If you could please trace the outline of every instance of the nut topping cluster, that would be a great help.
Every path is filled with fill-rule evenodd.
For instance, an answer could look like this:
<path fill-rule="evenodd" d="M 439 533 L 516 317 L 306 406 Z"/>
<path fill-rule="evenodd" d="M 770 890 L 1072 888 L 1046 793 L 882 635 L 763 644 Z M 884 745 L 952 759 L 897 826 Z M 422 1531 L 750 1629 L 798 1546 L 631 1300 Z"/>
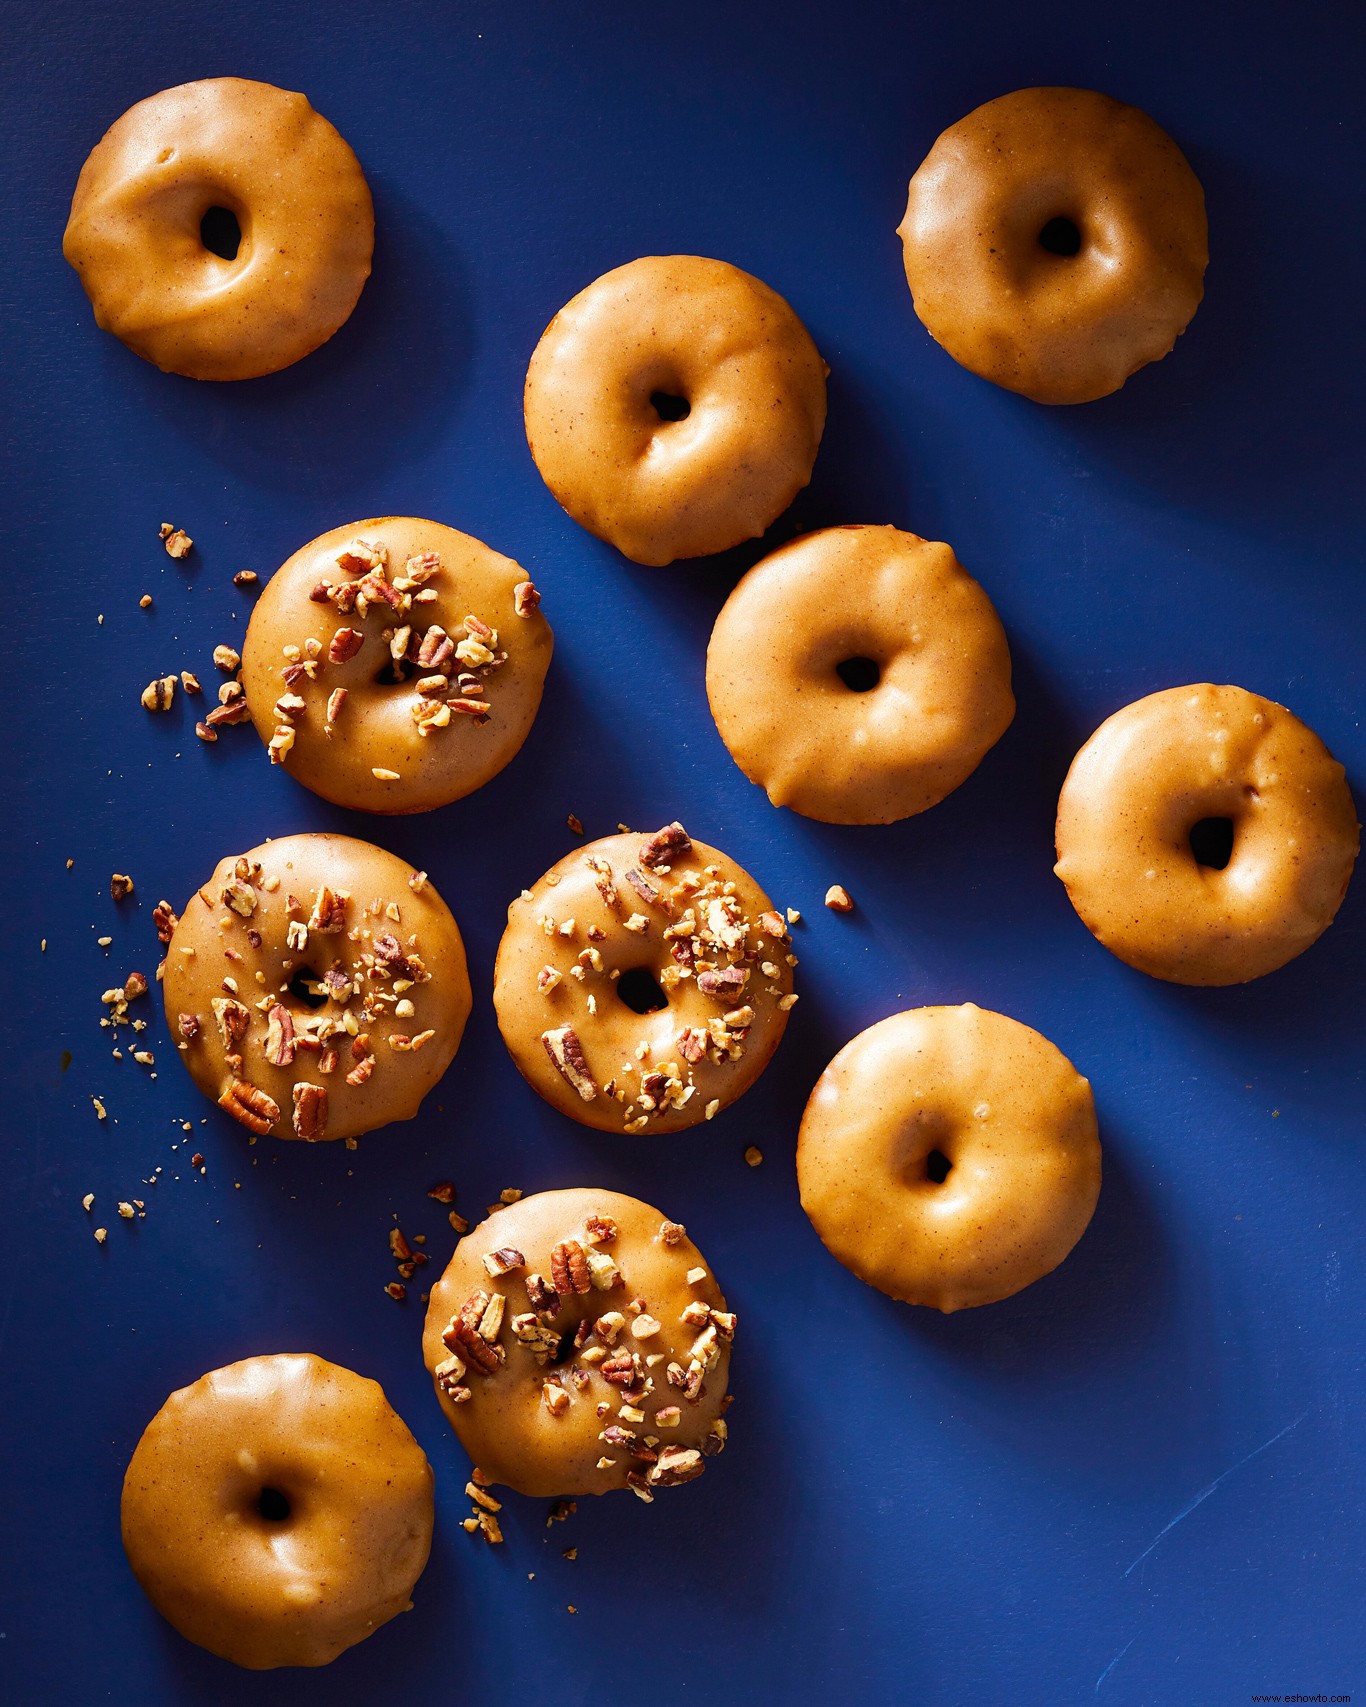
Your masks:
<path fill-rule="evenodd" d="M 491 1281 L 521 1288 L 527 1308 L 511 1294 L 479 1286 L 472 1291 L 441 1333 L 448 1355 L 434 1367 L 437 1390 L 453 1405 L 477 1399 L 481 1383 L 506 1369 L 516 1378 L 536 1370 L 543 1406 L 551 1417 L 564 1417 L 577 1405 L 590 1404 L 600 1424 L 598 1470 L 605 1473 L 627 1461 L 626 1483 L 642 1500 L 651 1501 L 657 1488 L 677 1485 L 703 1474 L 705 1458 L 722 1452 L 728 1432 L 721 1417 L 710 1423 L 697 1445 L 675 1444 L 665 1436 L 682 1428 L 735 1334 L 737 1317 L 695 1298 L 671 1328 L 651 1314 L 646 1297 L 632 1294 L 631 1284 L 610 1249 L 619 1235 L 611 1216 L 589 1216 L 580 1233 L 555 1243 L 549 1254 L 550 1279 L 528 1269 L 525 1254 L 508 1246 L 488 1250 L 481 1261 Z M 665 1221 L 657 1237 L 666 1248 L 679 1243 L 683 1230 Z M 685 1283 L 694 1288 L 708 1279 L 706 1268 L 688 1267 Z"/>
<path fill-rule="evenodd" d="M 657 936 L 670 957 L 658 976 L 665 994 L 689 979 L 718 1009 L 705 1025 L 680 1026 L 674 1041 L 675 1057 L 654 1060 L 651 1043 L 643 1038 L 632 1061 L 616 1063 L 606 1077 L 597 1077 L 591 1068 L 592 1036 L 571 1025 L 548 1025 L 540 1037 L 549 1059 L 585 1103 L 607 1096 L 621 1105 L 626 1132 L 645 1131 L 652 1118 L 687 1106 L 699 1089 L 694 1069 L 705 1061 L 716 1067 L 738 1062 L 761 1003 L 787 1012 L 798 998 L 781 987 L 781 966 L 796 967 L 784 918 L 774 910 L 747 917 L 735 881 L 726 879 L 719 865 L 674 870 L 693 854 L 693 843 L 682 825 L 675 821 L 642 840 L 634 864 L 618 872 L 599 853 L 582 856 L 604 905 L 619 916 L 622 928 L 644 937 Z M 595 981 L 615 982 L 620 970 L 608 967 L 597 944 L 607 938 L 604 930 L 588 927 L 588 941 L 566 974 L 586 987 L 589 1022 L 599 1016 Z M 537 972 L 536 988 L 552 1007 L 566 975 L 548 963 Z M 548 938 L 579 940 L 579 922 L 543 916 L 540 923 Z M 708 1119 L 718 1105 L 708 1104 Z"/>

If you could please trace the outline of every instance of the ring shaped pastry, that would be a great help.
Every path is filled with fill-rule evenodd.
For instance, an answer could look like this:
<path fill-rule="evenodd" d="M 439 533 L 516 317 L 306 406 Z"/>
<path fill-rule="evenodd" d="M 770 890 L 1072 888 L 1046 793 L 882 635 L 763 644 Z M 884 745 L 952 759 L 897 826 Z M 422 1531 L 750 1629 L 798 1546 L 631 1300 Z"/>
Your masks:
<path fill-rule="evenodd" d="M 167 950 L 162 986 L 169 1028 L 196 1085 L 253 1134 L 312 1140 L 351 1138 L 412 1115 L 455 1057 L 472 1004 L 462 937 L 449 910 L 425 875 L 371 844 L 331 833 L 287 836 L 223 860 L 177 919 L 164 901 L 155 914 Z"/>
<path fill-rule="evenodd" d="M 726 1443 L 726 1383 L 736 1318 L 685 1230 L 639 1200 L 612 1192 L 580 1189 L 537 1194 L 489 1217 L 462 1239 L 430 1298 L 422 1349 L 444 1412 L 483 1476 L 530 1496 L 598 1494 L 628 1487 L 648 1502 L 656 1490 L 696 1478 Z"/>
<path fill-rule="evenodd" d="M 539 610 L 539 595 L 519 565 L 472 538 L 435 522 L 388 516 L 329 531 L 294 554 L 269 581 L 253 612 L 242 654 L 245 703 L 273 762 L 281 763 L 306 787 L 339 805 L 384 814 L 420 812 L 461 799 L 494 777 L 518 753 L 535 719 L 553 647 L 552 631 Z"/>
<path fill-rule="evenodd" d="M 1023 89 L 985 104 L 942 133 L 911 181 L 907 210 L 899 231 L 916 314 L 954 360 L 990 381 L 1042 403 L 1080 403 L 1114 393 L 1137 368 L 1166 356 L 1200 304 L 1209 250 L 1202 186 L 1172 139 L 1143 112 L 1090 90 L 1054 87 Z"/>
<path fill-rule="evenodd" d="M 1015 1020 L 972 1006 L 929 1007 L 896 1014 L 859 1034 L 837 1054 L 812 1091 L 800 1128 L 797 1163 L 801 1202 L 826 1248 L 860 1279 L 895 1298 L 949 1312 L 1005 1299 L 1059 1266 L 1090 1223 L 1100 1190 L 1101 1158 L 1091 1086 L 1051 1042 Z"/>
<path fill-rule="evenodd" d="M 749 874 L 718 850 L 693 841 L 675 822 L 652 835 L 609 836 L 567 856 L 512 904 L 495 965 L 494 1001 L 500 1031 L 519 1071 L 546 1101 L 581 1123 L 606 1131 L 672 1133 L 710 1118 L 752 1086 L 779 1045 L 792 1004 L 792 955 L 785 922 Z"/>
<path fill-rule="evenodd" d="M 804 326 L 785 300 L 760 280 L 725 262 L 690 256 L 642 258 L 603 275 L 559 311 L 541 339 L 529 365 L 523 399 L 530 450 L 545 483 L 572 518 L 638 563 L 652 565 L 717 553 L 763 533 L 809 481 L 825 424 L 827 370 Z"/>
<path fill-rule="evenodd" d="M 158 1611 L 188 1640 L 247 1669 L 324 1665 L 411 1605 L 411 1592 L 429 1557 L 433 1525 L 433 1476 L 420 1447 L 375 1382 L 311 1354 L 257 1356 L 214 1371 L 170 1396 L 143 1433 L 124 1477 L 121 1508 L 123 1543 L 135 1577 Z"/>
<path fill-rule="evenodd" d="M 961 785 L 1007 728 L 1014 714 L 1007 641 L 991 601 L 947 547 L 889 527 L 835 527 L 798 539 L 755 564 L 735 588 L 716 621 L 707 656 L 707 695 L 722 739 L 740 768 L 776 804 L 828 823 L 885 824 L 925 811 Z"/>
<path fill-rule="evenodd" d="M 1246 982 L 1278 969 L 1303 952 L 1328 928 L 1344 898 L 1359 846 L 1359 826 L 1344 772 L 1317 735 L 1282 706 L 1237 687 L 1200 684 L 1161 690 L 1107 718 L 1074 759 L 1060 796 L 1056 829 L 1057 873 L 1084 924 L 1106 948 L 1135 969 L 1178 984 L 1217 986 Z"/>
<path fill-rule="evenodd" d="M 91 299 L 97 324 L 160 369 L 203 380 L 240 380 L 272 373 L 301 359 L 330 338 L 351 315 L 370 272 L 374 229 L 372 198 L 359 163 L 348 144 L 302 95 L 238 77 L 186 83 L 140 101 L 114 124 L 89 156 L 78 179 L 62 248 Z"/>

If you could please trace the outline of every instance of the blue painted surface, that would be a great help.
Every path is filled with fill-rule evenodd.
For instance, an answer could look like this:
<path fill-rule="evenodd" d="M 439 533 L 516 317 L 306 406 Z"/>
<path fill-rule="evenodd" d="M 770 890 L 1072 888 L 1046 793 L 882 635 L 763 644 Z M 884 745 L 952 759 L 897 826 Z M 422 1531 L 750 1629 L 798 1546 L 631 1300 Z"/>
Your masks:
<path fill-rule="evenodd" d="M 1188 680 L 1234 681 L 1290 703 L 1341 756 L 1366 799 L 1361 561 L 1362 14 L 1350 6 L 719 4 L 204 4 L 45 3 L 7 14 L 3 324 L 9 404 L 4 752 L 11 829 L 1 1362 L 5 1420 L 0 1696 L 7 1703 L 794 1702 L 1224 1707 L 1259 1692 L 1366 1693 L 1363 1593 L 1363 878 L 1324 942 L 1283 972 L 1243 990 L 1181 991 L 1130 973 L 1091 942 L 1049 871 L 1053 802 L 1072 752 L 1105 714 L 1146 691 Z M 729 762 L 705 710 L 701 663 L 711 619 L 749 554 L 662 572 L 632 568 L 561 515 L 525 453 L 519 403 L 526 357 L 557 306 L 608 266 L 661 250 L 722 255 L 786 293 L 832 366 L 829 426 L 813 484 L 771 538 L 836 521 L 891 521 L 951 542 L 1001 609 L 1016 660 L 1019 718 L 974 778 L 938 810 L 888 831 L 824 828 L 772 810 Z M 619 1497 L 547 1532 L 541 1504 L 510 1499 L 502 1550 L 462 1534 L 464 1459 L 437 1412 L 418 1354 L 420 1311 L 384 1296 L 393 1215 L 443 1261 L 452 1237 L 424 1187 L 449 1174 L 475 1210 L 500 1191 L 597 1182 L 649 1198 L 694 1230 L 742 1317 L 731 1450 L 701 1483 L 648 1508 Z M 225 850 L 306 827 L 367 834 L 431 870 L 466 931 L 478 1001 L 462 1055 L 417 1122 L 345 1150 L 245 1142 L 192 1091 L 156 1018 L 157 1079 L 109 1056 L 98 993 L 155 956 L 150 905 L 184 898 Z M 185 708 L 151 719 L 136 704 L 145 681 L 241 636 L 248 609 L 230 574 L 271 568 L 323 528 L 391 509 L 440 517 L 522 560 L 543 588 L 558 647 L 543 714 L 521 759 L 476 798 L 422 819 L 383 823 L 332 810 L 268 767 L 249 731 L 203 749 Z M 125 1568 L 116 1527 L 120 1474 L 141 1428 L 169 1390 L 221 1362 L 268 1349 L 312 1349 L 380 1378 L 438 1468 L 440 1528 L 415 1610 L 322 1674 L 238 1674 L 161 1626 Z M 1144 106 L 1178 138 L 1208 190 L 1213 257 L 1205 303 L 1174 355 L 1101 404 L 1048 412 L 976 380 L 935 349 L 913 317 L 894 236 L 907 178 L 939 130 L 985 98 L 1040 80 L 1092 85 Z M 678 815 L 803 911 L 801 1004 L 775 1065 L 743 1104 L 681 1144 L 615 1142 L 570 1125 L 523 1088 L 497 1037 L 487 993 L 506 899 L 567 849 L 570 810 L 594 833 Z M 1107 1172 L 1094 1226 L 1062 1270 L 1006 1304 L 945 1319 L 885 1301 L 827 1258 L 796 1203 L 795 1123 L 819 1067 L 857 1029 L 902 1005 L 967 998 L 1040 1027 L 1093 1079 Z M 182 79 L 231 72 L 304 89 L 358 149 L 379 208 L 375 275 L 352 321 L 324 351 L 274 379 L 218 388 L 159 375 L 100 332 L 58 246 L 75 173 L 103 128 L 136 99 Z M 157 545 L 163 518 L 193 533 L 197 555 L 177 568 Z M 138 906 L 108 902 L 110 871 L 135 875 Z M 834 880 L 859 902 L 843 920 L 819 905 Z M 111 1238 L 98 1249 L 79 1199 L 91 1190 Z M 125 1226 L 112 1203 L 137 1195 L 148 1218 Z"/>

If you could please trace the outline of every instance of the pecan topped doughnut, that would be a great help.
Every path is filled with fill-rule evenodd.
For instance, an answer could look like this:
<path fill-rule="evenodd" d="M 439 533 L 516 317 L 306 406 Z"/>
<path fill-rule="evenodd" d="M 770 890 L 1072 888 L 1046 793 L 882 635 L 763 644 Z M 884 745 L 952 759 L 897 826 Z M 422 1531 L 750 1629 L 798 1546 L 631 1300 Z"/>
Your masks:
<path fill-rule="evenodd" d="M 956 361 L 990 381 L 1042 403 L 1083 403 L 1117 391 L 1135 370 L 1168 354 L 1202 299 L 1208 247 L 1204 191 L 1174 141 L 1145 113 L 1091 90 L 1047 87 L 1020 90 L 982 105 L 943 133 L 911 180 L 907 210 L 899 230 L 915 311 L 932 336 Z"/>
<path fill-rule="evenodd" d="M 609 1191 L 579 1189 L 538 1193 L 492 1215 L 462 1239 L 430 1298 L 422 1347 L 442 1408 L 484 1479 L 535 1497 L 594 1494 L 629 1488 L 647 1503 L 657 1490 L 695 1479 L 726 1443 L 727 1373 L 737 1320 L 685 1229 L 636 1199 Z"/>
<path fill-rule="evenodd" d="M 265 375 L 296 362 L 330 338 L 351 314 L 370 272 L 374 225 L 371 195 L 354 152 L 302 94 L 230 76 L 182 84 L 139 102 L 114 124 L 88 158 L 78 180 L 62 248 L 91 299 L 97 323 L 160 369 L 203 380 L 237 380 Z"/>
<path fill-rule="evenodd" d="M 467 535 L 434 522 L 389 516 L 330 530 L 295 553 L 271 579 L 254 609 L 241 656 L 246 703 L 271 758 L 313 791 L 342 806 L 388 814 L 421 812 L 463 798 L 496 775 L 521 749 L 538 709 L 554 642 L 535 588 L 518 565 Z"/>
<path fill-rule="evenodd" d="M 455 920 L 425 875 L 373 845 L 338 835 L 301 833 L 225 858 L 177 919 L 166 902 L 157 909 L 158 928 L 168 948 L 161 979 L 168 1022 L 186 1065 L 199 1088 L 252 1134 L 311 1140 L 350 1138 L 414 1114 L 457 1051 L 472 1002 L 463 945 Z"/>
<path fill-rule="evenodd" d="M 720 734 L 737 765 L 779 805 L 828 823 L 887 824 L 933 807 L 968 777 L 1014 716 L 1008 645 L 988 596 L 946 546 L 891 527 L 842 526 L 803 536 L 764 558 L 741 579 L 718 616 L 707 652 L 707 696 Z"/>
<path fill-rule="evenodd" d="M 527 441 L 543 480 L 572 518 L 638 563 L 652 565 L 717 553 L 763 533 L 809 481 L 825 423 L 827 370 L 803 324 L 783 298 L 758 279 L 725 262 L 691 256 L 641 258 L 601 276 L 559 311 L 540 340 L 527 371 L 524 400 Z"/>
<path fill-rule="evenodd" d="M 500 1030 L 519 1071 L 548 1102 L 581 1123 L 607 1131 L 670 1133 L 710 1118 L 751 1086 L 774 1053 L 795 1000 L 791 972 L 797 963 L 783 918 L 748 873 L 718 851 L 692 840 L 675 822 L 652 835 L 618 834 L 568 855 L 511 905 L 495 968 L 494 1001 Z"/>
<path fill-rule="evenodd" d="M 1156 692 L 1116 712 L 1099 727 L 1073 761 L 1059 799 L 1056 830 L 1057 873 L 1084 925 L 1117 957 L 1140 972 L 1181 984 L 1219 986 L 1245 982 L 1274 971 L 1309 948 L 1332 922 L 1344 897 L 1359 848 L 1359 827 L 1345 772 L 1316 734 L 1282 706 L 1235 686 L 1198 684 Z"/>

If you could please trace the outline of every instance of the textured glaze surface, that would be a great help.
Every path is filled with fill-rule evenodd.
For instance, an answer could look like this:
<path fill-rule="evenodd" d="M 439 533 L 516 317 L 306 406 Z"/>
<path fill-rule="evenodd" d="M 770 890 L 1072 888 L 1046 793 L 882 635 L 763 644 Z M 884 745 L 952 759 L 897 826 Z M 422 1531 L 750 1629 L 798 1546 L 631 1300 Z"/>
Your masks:
<path fill-rule="evenodd" d="M 470 1459 L 490 1480 L 531 1496 L 591 1495 L 626 1489 L 633 1471 L 653 1496 L 689 1498 L 648 1484 L 659 1452 L 670 1449 L 710 1456 L 726 1435 L 716 1429 L 727 1390 L 730 1340 L 717 1340 L 715 1360 L 691 1400 L 666 1378 L 669 1367 L 686 1368 L 699 1335 L 709 1326 L 682 1320 L 690 1306 L 726 1312 L 726 1300 L 704 1258 L 686 1232 L 646 1203 L 611 1191 L 580 1189 L 536 1194 L 492 1215 L 463 1238 L 430 1296 L 423 1341 L 424 1358 L 432 1374 L 450 1354 L 442 1335 L 473 1293 L 507 1299 L 500 1340 L 506 1359 L 490 1376 L 468 1367 L 461 1377 L 470 1397 L 454 1404 L 435 1381 L 438 1400 Z M 568 1240 L 611 1259 L 620 1277 L 610 1289 L 566 1294 L 544 1319 L 559 1334 L 573 1336 L 582 1323 L 590 1329 L 609 1312 L 625 1319 L 587 1336 L 588 1361 L 571 1354 L 543 1366 L 511 1329 L 515 1314 L 533 1314 L 524 1281 L 529 1273 L 550 1281 L 554 1246 Z M 622 1386 L 603 1377 L 604 1352 L 635 1357 L 648 1392 L 627 1406 Z M 526 1260 L 515 1272 L 491 1279 L 483 1258 L 509 1249 Z M 599 1244 L 588 1225 L 595 1217 L 611 1217 L 618 1233 Z M 570 1396 L 562 1411 L 554 1415 L 543 1400 L 546 1383 Z M 631 1439 L 615 1445 L 603 1431 L 623 1428 Z M 569 1378 L 572 1370 L 584 1371 L 582 1385 Z M 633 1323 L 653 1330 L 637 1338 Z M 719 1479 L 733 1466 L 713 1468 Z"/>
<path fill-rule="evenodd" d="M 897 1299 L 947 1312 L 1006 1299 L 1051 1271 L 1068 1255 L 1092 1218 L 1101 1184 L 1101 1154 L 1091 1086 L 1051 1042 L 1016 1020 L 971 1005 L 923 1008 L 891 1016 L 861 1033 L 843 1048 L 818 1080 L 803 1117 L 796 1155 L 801 1202 L 826 1247 L 858 1277 Z"/>
<path fill-rule="evenodd" d="M 529 580 L 519 565 L 452 527 L 408 517 L 373 518 L 333 529 L 293 554 L 270 579 L 252 615 L 242 656 L 242 678 L 256 728 L 267 744 L 281 725 L 279 698 L 289 692 L 304 702 L 288 719 L 295 736 L 282 761 L 289 774 L 330 801 L 362 811 L 385 813 L 421 812 L 462 798 L 494 777 L 519 751 L 534 721 L 554 644 L 549 624 L 535 606 L 518 615 L 514 593 Z M 398 591 L 414 563 L 423 580 L 401 590 L 398 608 L 377 597 L 363 613 L 348 597 L 367 577 L 338 567 L 358 542 L 384 554 L 384 583 Z M 452 699 L 489 708 L 479 715 L 448 711 L 449 721 L 424 733 L 413 713 L 428 697 L 436 707 Z M 311 597 L 324 584 L 342 593 L 341 605 Z M 406 627 L 409 637 L 397 671 L 393 651 Z M 460 676 L 473 674 L 468 695 L 461 691 Z M 433 669 L 447 677 L 444 689 L 436 685 Z M 340 706 L 332 699 L 339 687 L 346 691 Z"/>
<path fill-rule="evenodd" d="M 1101 943 L 1135 969 L 1191 986 L 1243 983 L 1272 972 L 1309 948 L 1332 923 L 1346 893 L 1360 841 L 1356 811 L 1343 769 L 1316 734 L 1284 707 L 1238 687 L 1204 684 L 1168 688 L 1117 711 L 1103 723 L 1074 759 L 1058 802 L 1055 869 L 1083 921 Z M 1192 849 L 1191 830 L 1205 819 L 1225 819 L 1232 826 L 1232 853 L 1222 868 L 1201 865 Z"/>
<path fill-rule="evenodd" d="M 433 1475 L 425 1455 L 376 1382 L 310 1354 L 253 1357 L 211 1372 L 171 1395 L 147 1426 L 128 1465 L 121 1500 L 122 1537 L 132 1570 L 158 1611 L 188 1639 L 247 1669 L 324 1665 L 411 1605 L 411 1593 L 429 1558 L 433 1524 Z"/>
<path fill-rule="evenodd" d="M 796 540 L 754 566 L 735 589 L 717 619 L 707 654 L 707 693 L 719 731 L 738 766 L 778 804 L 824 822 L 884 825 L 926 810 L 963 784 L 1014 716 L 1008 643 L 988 596 L 956 560 L 950 547 L 890 527 L 842 526 Z M 852 659 L 877 666 L 877 682 L 865 691 L 849 687 L 838 669 Z"/>
<path fill-rule="evenodd" d="M 762 281 L 724 261 L 678 254 L 637 259 L 598 278 L 557 313 L 533 353 L 525 383 L 525 421 L 529 447 L 545 482 L 571 517 L 639 563 L 653 565 L 717 553 L 761 535 L 809 481 L 826 416 L 826 369 L 805 327 L 786 301 Z M 688 407 L 682 420 L 661 413 L 653 399 L 660 394 Z"/>
<path fill-rule="evenodd" d="M 711 1118 L 747 1091 L 767 1066 L 785 1031 L 793 986 L 793 946 L 785 918 L 751 876 L 733 858 L 700 842 L 662 867 L 641 858 L 648 836 L 639 832 L 607 837 L 565 856 L 529 890 L 512 900 L 495 968 L 494 1003 L 502 1036 L 521 1074 L 549 1103 L 579 1122 L 635 1140 L 672 1133 Z M 633 973 L 655 980 L 654 1009 L 637 1012 L 619 992 L 621 976 Z M 577 1083 L 552 1056 L 565 1027 L 576 1037 L 584 1066 Z M 700 985 L 710 968 L 735 969 L 739 986 L 709 994 Z M 642 1100 L 652 1070 L 668 1080 L 647 1109 Z M 658 897 L 647 900 L 637 883 Z"/>
<path fill-rule="evenodd" d="M 1144 977 L 1095 944 L 1052 871 L 1056 801 L 1072 757 L 1111 712 L 1173 682 L 1240 682 L 1295 710 L 1366 789 L 1362 297 L 1365 11 L 1337 0 L 908 5 L 902 0 L 695 0 L 688 8 L 537 0 L 262 1 L 34 0 L 0 58 L 8 539 L 2 771 L 11 840 L 0 1299 L 6 1434 L 0 1701 L 54 1707 L 363 1707 L 599 1701 L 620 1641 L 655 1707 L 1238 1707 L 1257 1693 L 1363 1693 L 1366 1499 L 1366 1049 L 1366 883 L 1354 878 L 1335 924 L 1311 951 L 1253 984 L 1199 990 Z M 657 1500 L 589 1499 L 549 1530 L 544 1502 L 506 1495 L 501 1549 L 465 1535 L 467 1457 L 431 1395 L 419 1299 L 458 1238 L 428 1188 L 448 1179 L 471 1226 L 501 1194 L 597 1185 L 645 1199 L 687 1226 L 739 1315 L 728 1450 L 698 1482 Z M 185 899 L 226 852 L 306 829 L 377 840 L 431 878 L 460 921 L 476 998 L 459 1056 L 412 1121 L 345 1146 L 247 1139 L 181 1072 L 154 991 L 140 1003 L 155 1068 L 111 1057 L 99 993 L 159 957 L 150 906 Z M 424 815 L 378 819 L 329 805 L 265 760 L 252 727 L 196 742 L 193 697 L 153 717 L 136 700 L 154 674 L 196 668 L 211 699 L 213 644 L 242 645 L 252 598 L 231 583 L 350 518 L 398 513 L 446 521 L 522 563 L 543 593 L 556 645 L 542 707 L 520 756 L 472 797 Z M 436 1470 L 437 1530 L 414 1608 L 320 1672 L 238 1673 L 167 1628 L 129 1573 L 117 1532 L 119 1482 L 142 1429 L 172 1389 L 247 1354 L 303 1347 L 379 1379 Z M 895 233 L 910 173 L 946 126 L 1004 90 L 1045 83 L 1098 87 L 1145 110 L 1177 140 L 1205 188 L 1218 264 L 1178 350 L 1092 406 L 1049 410 L 973 376 L 937 348 L 915 316 Z M 224 70 L 303 90 L 357 149 L 376 197 L 376 268 L 349 323 L 305 362 L 246 386 L 178 382 L 103 334 L 59 245 L 73 183 L 104 125 L 154 88 Z M 1058 1270 L 1003 1303 L 944 1315 L 891 1301 L 830 1258 L 800 1206 L 792 1157 L 801 1113 L 819 1074 L 851 1036 L 907 1007 L 975 1001 L 1051 1038 L 1092 1082 L 1104 1144 L 1104 1188 L 1090 1229 Z M 527 1089 L 500 1038 L 489 994 L 509 901 L 573 848 L 570 812 L 591 838 L 677 818 L 797 909 L 798 1001 L 771 1067 L 715 1121 L 658 1141 L 587 1130 Z M 638 569 L 563 513 L 526 451 L 521 395 L 529 356 L 558 307 L 627 257 L 680 252 L 726 257 L 785 296 L 830 364 L 828 420 L 811 482 L 761 543 L 662 572 Z M 751 563 L 801 533 L 870 519 L 947 542 L 992 598 L 1010 643 L 1017 717 L 971 778 L 933 810 L 884 828 L 829 826 L 773 807 L 728 757 L 706 706 L 703 659 L 718 611 Z M 395 1303 L 394 1221 L 432 1260 Z M 165 519 L 196 539 L 181 564 L 156 539 Z M 133 876 L 135 896 L 113 905 L 110 872 Z M 849 888 L 852 913 L 823 908 L 831 883 Z"/>
<path fill-rule="evenodd" d="M 942 133 L 912 179 L 900 233 L 915 310 L 933 337 L 960 363 L 995 383 L 1046 404 L 1091 402 L 1118 389 L 1137 369 L 1168 354 L 1200 304 L 1209 250 L 1203 188 L 1173 140 L 1143 112 L 1093 90 L 1050 87 L 1018 90 L 981 106 Z M 1045 246 L 1039 236 L 1054 219 L 1071 222 L 1081 246 L 1064 255 Z"/>
<path fill-rule="evenodd" d="M 458 1051 L 472 1002 L 463 941 L 454 918 L 430 881 L 413 891 L 414 869 L 379 847 L 346 836 L 308 834 L 284 838 L 221 860 L 209 879 L 189 897 L 169 940 L 162 989 L 169 1031 L 197 1087 L 217 1103 L 228 1096 L 235 1120 L 260 1136 L 346 1139 L 413 1116 Z M 322 1110 L 311 1123 L 301 1086 Z M 243 1093 L 243 1085 L 265 1095 L 264 1106 Z"/>
<path fill-rule="evenodd" d="M 331 337 L 352 313 L 370 271 L 375 222 L 369 188 L 352 148 L 301 94 L 235 76 L 182 84 L 140 101 L 113 124 L 80 170 L 64 242 L 65 255 L 82 279 L 99 324 L 160 369 L 203 380 L 237 380 L 267 375 L 297 361 Z M 241 236 L 235 257 L 223 258 L 201 241 L 201 219 L 215 206 L 235 215 Z"/>

